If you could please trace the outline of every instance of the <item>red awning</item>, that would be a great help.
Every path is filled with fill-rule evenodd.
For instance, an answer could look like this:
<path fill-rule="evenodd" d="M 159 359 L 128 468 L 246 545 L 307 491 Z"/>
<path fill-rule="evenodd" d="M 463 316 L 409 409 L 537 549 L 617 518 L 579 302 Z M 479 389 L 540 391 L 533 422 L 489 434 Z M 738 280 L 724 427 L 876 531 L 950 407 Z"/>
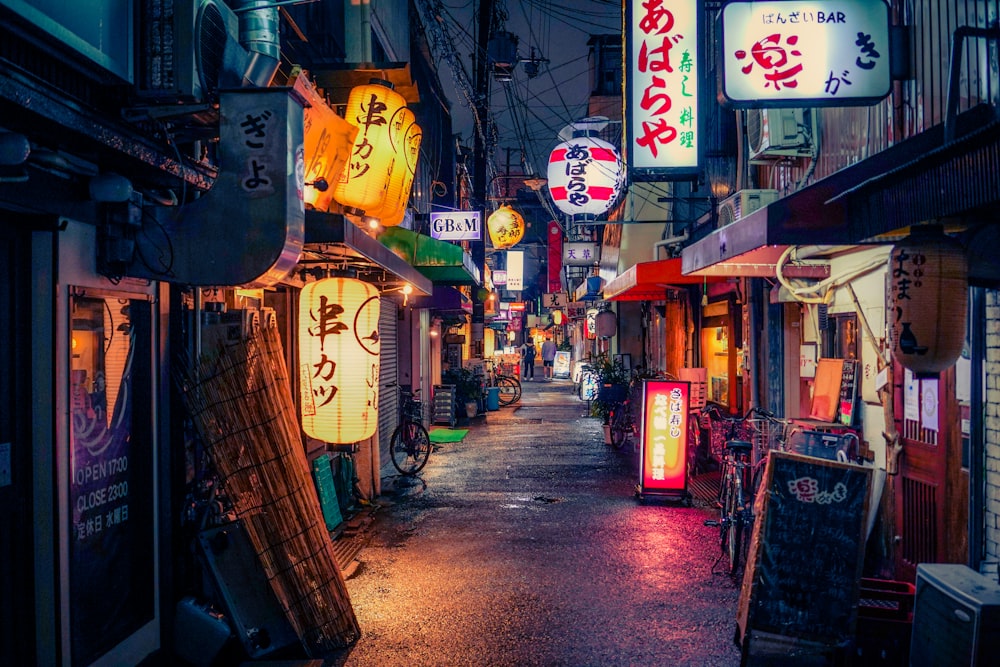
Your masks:
<path fill-rule="evenodd" d="M 705 276 L 684 275 L 681 271 L 683 261 L 679 258 L 638 263 L 605 285 L 603 291 L 603 298 L 610 301 L 665 300 L 667 288 L 696 284 L 703 284 L 706 280 Z M 708 276 L 707 282 L 723 282 L 727 278 L 720 276 Z"/>

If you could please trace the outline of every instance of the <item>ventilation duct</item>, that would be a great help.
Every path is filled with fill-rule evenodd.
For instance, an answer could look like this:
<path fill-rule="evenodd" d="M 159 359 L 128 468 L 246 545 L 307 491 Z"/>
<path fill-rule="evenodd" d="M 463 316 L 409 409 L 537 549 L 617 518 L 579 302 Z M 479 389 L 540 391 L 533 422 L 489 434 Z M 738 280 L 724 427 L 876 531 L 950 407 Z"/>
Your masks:
<path fill-rule="evenodd" d="M 213 188 L 196 201 L 177 207 L 156 207 L 144 211 L 141 233 L 137 235 L 135 256 L 126 274 L 132 276 L 199 286 L 270 286 L 285 278 L 297 265 L 303 245 L 304 229 L 303 178 L 303 102 L 287 89 L 249 88 L 223 91 L 220 96 L 219 176 Z"/>

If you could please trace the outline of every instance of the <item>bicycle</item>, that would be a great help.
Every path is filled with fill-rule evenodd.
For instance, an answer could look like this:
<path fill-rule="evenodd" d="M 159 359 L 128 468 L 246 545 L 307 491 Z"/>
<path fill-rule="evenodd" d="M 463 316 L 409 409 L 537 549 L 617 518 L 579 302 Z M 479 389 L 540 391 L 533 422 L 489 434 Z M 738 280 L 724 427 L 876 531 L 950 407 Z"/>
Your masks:
<path fill-rule="evenodd" d="M 633 435 L 634 423 L 632 412 L 632 401 L 628 387 L 621 385 L 611 385 L 606 387 L 602 387 L 599 392 L 599 399 L 611 404 L 609 412 L 610 437 L 612 448 L 621 449 L 628 441 L 629 437 Z"/>
<path fill-rule="evenodd" d="M 520 400 L 522 393 L 522 387 L 520 381 L 515 377 L 503 372 L 502 367 L 498 368 L 494 362 L 487 360 L 486 363 L 487 374 L 486 372 L 487 386 L 499 388 L 499 403 L 503 406 L 508 406 Z"/>
<path fill-rule="evenodd" d="M 402 475 L 411 476 L 417 474 L 427 463 L 431 449 L 429 434 L 423 424 L 422 402 L 416 397 L 419 392 L 408 392 L 399 387 L 400 403 L 400 422 L 392 434 L 390 442 L 390 454 L 393 465 Z M 385 385 L 389 387 L 398 385 Z"/>

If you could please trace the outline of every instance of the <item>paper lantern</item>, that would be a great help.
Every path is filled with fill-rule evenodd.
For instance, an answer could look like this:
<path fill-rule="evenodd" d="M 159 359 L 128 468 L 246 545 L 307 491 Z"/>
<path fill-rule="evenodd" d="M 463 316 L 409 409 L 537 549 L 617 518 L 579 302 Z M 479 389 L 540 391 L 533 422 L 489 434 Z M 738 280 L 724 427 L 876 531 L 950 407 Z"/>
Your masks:
<path fill-rule="evenodd" d="M 905 367 L 919 375 L 937 374 L 953 365 L 961 353 L 965 341 L 967 306 L 967 260 L 962 246 L 955 240 L 943 234 L 941 228 L 935 226 L 930 229 L 912 228 L 910 237 L 894 246 L 889 259 L 889 336 L 893 355 Z"/>
<path fill-rule="evenodd" d="M 598 313 L 595 317 L 595 327 L 597 336 L 603 338 L 609 338 L 615 336 L 617 332 L 617 317 L 614 312 L 605 310 Z"/>
<path fill-rule="evenodd" d="M 592 340 L 597 337 L 596 328 L 596 318 L 599 311 L 595 308 L 587 310 L 585 314 L 584 327 L 584 334 L 586 338 Z"/>
<path fill-rule="evenodd" d="M 615 146 L 597 137 L 597 132 L 593 130 L 579 130 L 574 132 L 572 138 L 556 146 L 550 154 L 547 173 L 550 194 L 557 208 L 570 215 L 582 214 L 595 216 L 607 212 L 616 201 L 622 188 L 624 173 L 622 158 Z"/>
<path fill-rule="evenodd" d="M 551 314 L 553 324 L 558 326 L 564 324 L 566 320 L 564 313 L 560 310 L 554 310 Z"/>
<path fill-rule="evenodd" d="M 396 157 L 383 205 L 379 210 L 368 213 L 373 217 L 377 217 L 383 226 L 398 226 L 403 220 L 415 177 L 422 135 L 422 131 L 411 111 L 404 107 L 393 121 L 395 126 L 392 135 Z"/>
<path fill-rule="evenodd" d="M 405 99 L 393 90 L 388 83 L 374 80 L 370 84 L 354 87 L 349 95 L 345 119 L 359 128 L 348 162 L 336 184 L 333 197 L 347 208 L 349 213 L 363 215 L 383 207 L 396 156 L 391 135 L 398 126 L 391 122 L 405 106 Z"/>
<path fill-rule="evenodd" d="M 521 241 L 525 232 L 525 223 L 523 217 L 508 205 L 502 205 L 491 214 L 487 221 L 488 230 L 493 247 L 503 249 L 511 247 Z"/>
<path fill-rule="evenodd" d="M 379 291 L 371 284 L 348 278 L 329 278 L 307 284 L 300 293 L 298 337 L 300 356 L 299 370 L 302 428 L 307 435 L 326 442 L 344 444 L 356 442 L 371 437 L 378 426 L 378 386 L 380 343 L 378 326 L 380 308 Z"/>

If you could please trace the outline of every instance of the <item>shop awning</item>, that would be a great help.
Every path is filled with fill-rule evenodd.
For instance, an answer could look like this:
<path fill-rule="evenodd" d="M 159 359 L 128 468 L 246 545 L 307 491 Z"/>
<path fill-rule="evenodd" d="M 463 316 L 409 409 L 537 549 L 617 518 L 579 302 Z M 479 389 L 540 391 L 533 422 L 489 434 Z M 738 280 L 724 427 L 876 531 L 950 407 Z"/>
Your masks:
<path fill-rule="evenodd" d="M 662 300 L 666 298 L 666 288 L 702 283 L 707 280 L 701 276 L 683 275 L 682 270 L 682 261 L 679 257 L 662 260 L 643 262 L 634 265 L 604 286 L 603 295 L 605 300 L 615 301 Z M 714 276 L 707 278 L 708 282 L 721 282 L 724 278 Z"/>
<path fill-rule="evenodd" d="M 433 287 L 431 280 L 343 216 L 307 209 L 305 216 L 305 245 L 299 265 L 305 269 L 316 267 L 336 270 L 347 269 L 355 272 L 359 278 L 373 283 L 406 282 L 414 288 L 415 294 L 431 294 Z"/>
<path fill-rule="evenodd" d="M 479 285 L 481 281 L 479 271 L 469 254 L 457 245 L 443 241 L 400 227 L 388 227 L 379 236 L 379 242 L 396 255 L 404 260 L 437 285 Z"/>
<path fill-rule="evenodd" d="M 433 310 L 440 313 L 458 313 L 462 312 L 472 314 L 472 301 L 457 288 L 448 286 L 435 286 L 433 292 L 430 296 L 424 296 L 410 300 L 411 305 L 415 308 L 424 308 Z"/>

